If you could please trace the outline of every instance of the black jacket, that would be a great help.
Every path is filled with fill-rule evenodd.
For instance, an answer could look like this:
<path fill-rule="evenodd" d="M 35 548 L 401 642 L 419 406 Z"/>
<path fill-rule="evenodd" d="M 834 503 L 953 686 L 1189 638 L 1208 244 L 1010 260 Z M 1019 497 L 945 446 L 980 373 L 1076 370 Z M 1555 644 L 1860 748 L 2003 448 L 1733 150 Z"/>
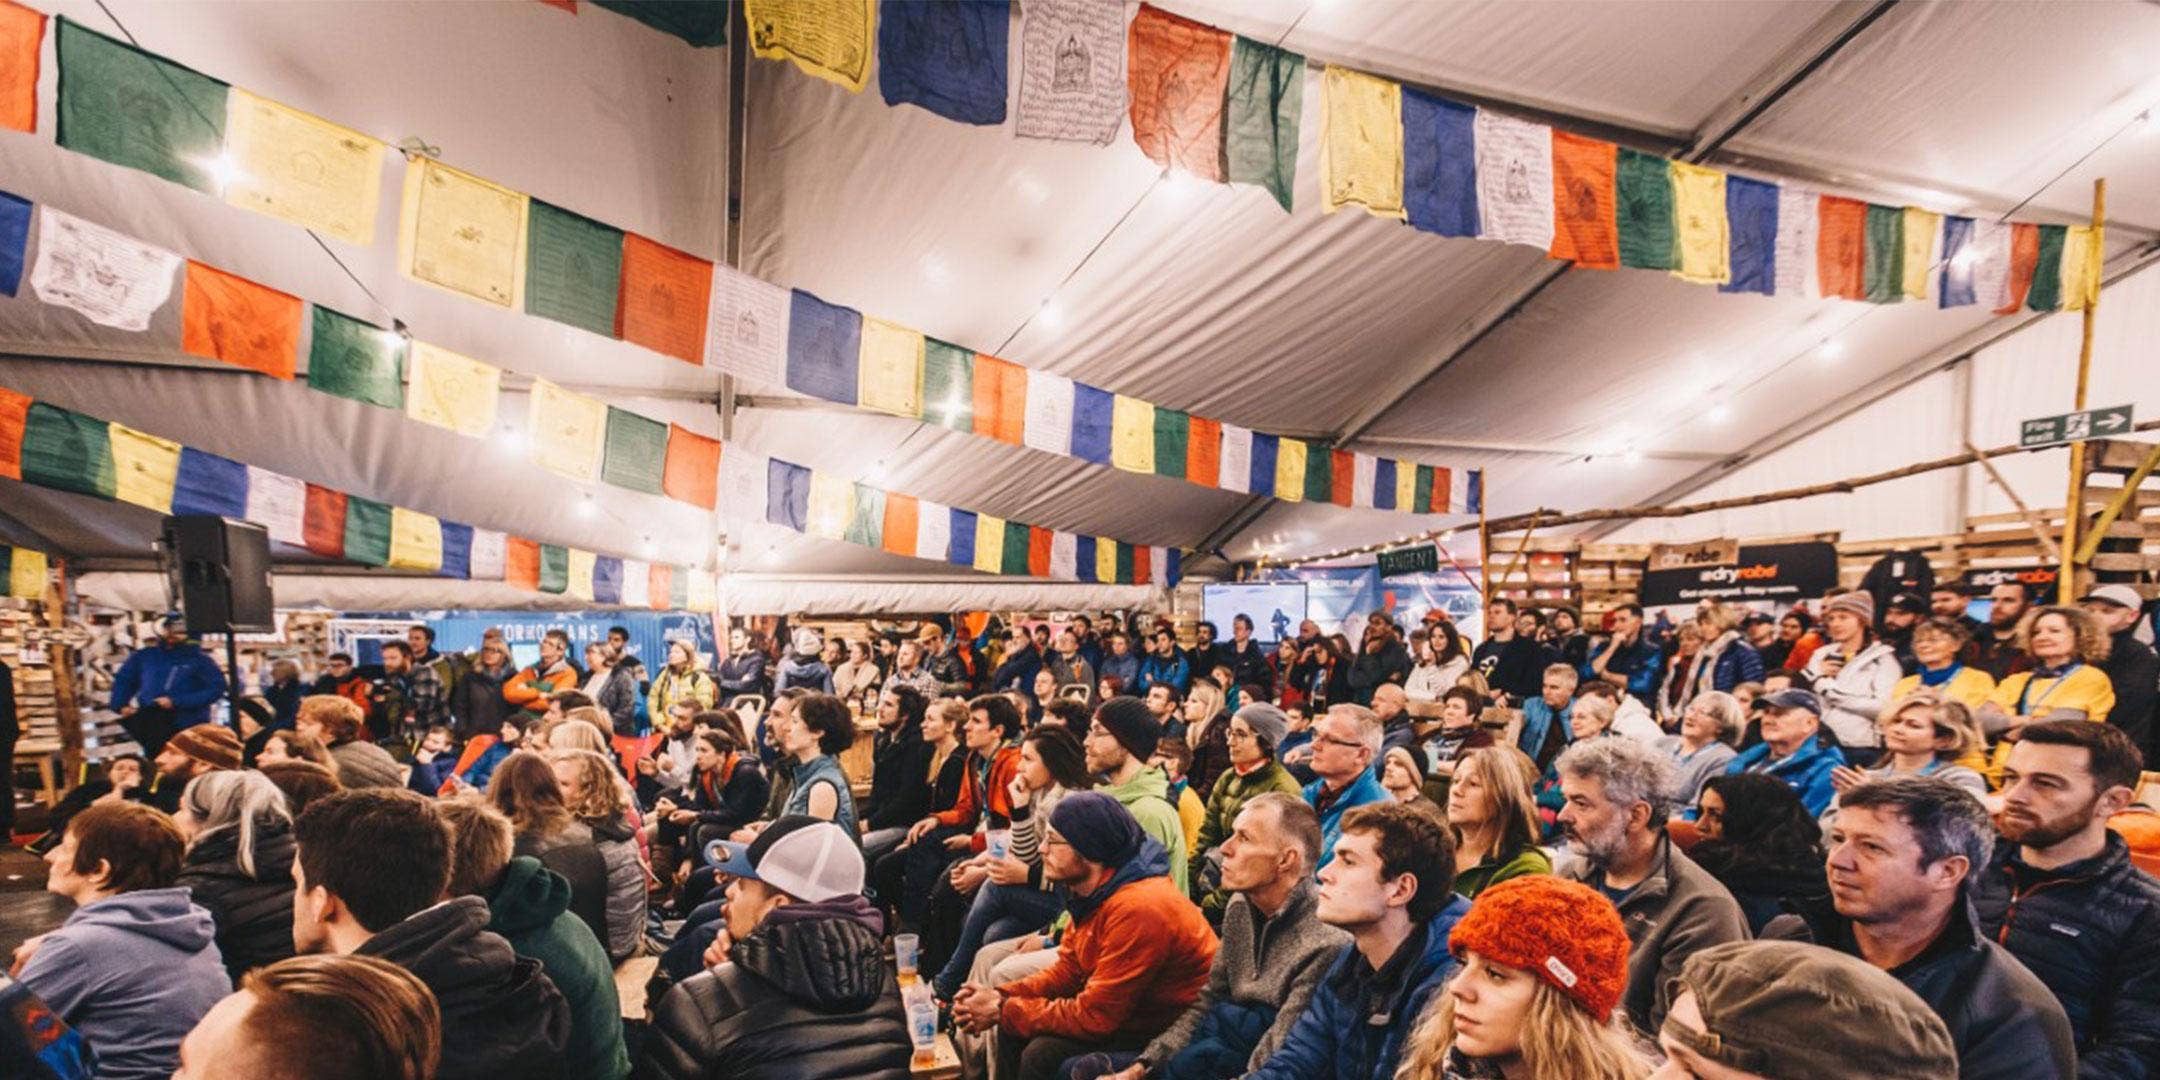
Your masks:
<path fill-rule="evenodd" d="M 1377 687 L 1390 682 L 1400 684 L 1406 681 L 1412 666 L 1408 651 L 1401 641 L 1392 637 L 1377 650 L 1361 648 L 1352 661 L 1348 677 L 1349 688 L 1358 703 L 1369 705 Z"/>
<path fill-rule="evenodd" d="M 542 839 L 530 834 L 517 836 L 512 855 L 537 858 L 545 868 L 562 876 L 571 886 L 570 911 L 588 926 L 604 945 L 610 940 L 606 913 L 609 890 L 609 873 L 606 859 L 594 842 L 589 829 L 581 824 L 573 824 L 554 837 Z"/>
<path fill-rule="evenodd" d="M 450 698 L 453 729 L 460 740 L 482 735 L 498 736 L 503 721 L 521 711 L 507 702 L 502 695 L 503 687 L 517 672 L 518 668 L 507 663 L 494 671 L 476 664 L 464 671 L 452 687 Z"/>
<path fill-rule="evenodd" d="M 1982 930 L 2033 971 L 2063 1005 L 2076 1036 L 2081 1076 L 2129 1080 L 2160 1075 L 2160 881 L 2132 866 L 2126 841 L 2111 830 L 2102 854 L 2051 870 L 2037 870 L 2022 863 L 2016 843 L 2000 842 L 1992 863 L 1974 884 L 1974 904 Z"/>
<path fill-rule="evenodd" d="M 504 938 L 486 930 L 492 914 L 485 899 L 468 895 L 423 910 L 371 938 L 355 952 L 394 963 L 415 976 L 434 993 L 442 1014 L 442 1056 L 436 1080 L 535 1080 L 565 1077 L 564 1054 L 569 1039 L 570 1013 L 564 998 L 536 960 L 517 956 Z"/>
<path fill-rule="evenodd" d="M 874 741 L 872 780 L 867 815 L 864 819 L 869 829 L 906 828 L 928 814 L 930 793 L 927 772 L 933 749 L 921 739 L 919 726 L 907 725 L 894 734 L 879 731 Z"/>
<path fill-rule="evenodd" d="M 897 983 L 883 955 L 877 913 L 859 896 L 819 904 L 783 905 L 731 949 L 730 962 L 685 980 L 661 999 L 642 1053 L 642 1073 L 672 1080 L 908 1080 L 912 1053 Z"/>
<path fill-rule="evenodd" d="M 1236 639 L 1232 639 L 1218 644 L 1215 660 L 1219 665 L 1230 667 L 1239 687 L 1255 685 L 1267 691 L 1273 691 L 1273 673 L 1267 662 L 1267 657 L 1254 641 L 1248 640 L 1243 650 L 1238 649 Z"/>
<path fill-rule="evenodd" d="M 2123 730 L 2146 756 L 2148 763 L 2160 758 L 2154 743 L 2154 730 L 2156 698 L 2160 698 L 2160 657 L 2153 648 L 2136 639 L 2133 628 L 2113 635 L 2111 652 L 2103 667 L 2111 682 L 2116 700 L 2108 715 L 2108 722 Z"/>
<path fill-rule="evenodd" d="M 294 956 L 292 936 L 294 883 L 292 876 L 294 844 L 289 825 L 279 821 L 258 830 L 253 857 L 255 874 L 250 876 L 238 860 L 239 832 L 231 827 L 203 837 L 189 849 L 176 883 L 189 889 L 194 902 L 211 913 L 216 926 L 216 941 L 228 971 L 236 984 L 247 970 Z"/>
<path fill-rule="evenodd" d="M 1541 693 L 1544 667 L 1548 666 L 1551 654 L 1545 647 L 1527 638 L 1516 636 L 1505 642 L 1489 639 L 1478 646 L 1473 654 L 1473 668 L 1485 676 L 1491 689 L 1508 694 L 1517 704 Z"/>

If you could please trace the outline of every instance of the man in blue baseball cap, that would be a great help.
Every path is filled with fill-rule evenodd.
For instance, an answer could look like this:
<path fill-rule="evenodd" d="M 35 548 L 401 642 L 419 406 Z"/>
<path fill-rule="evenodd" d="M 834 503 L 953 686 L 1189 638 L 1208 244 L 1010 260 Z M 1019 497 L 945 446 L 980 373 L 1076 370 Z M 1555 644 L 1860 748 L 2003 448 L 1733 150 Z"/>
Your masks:
<path fill-rule="evenodd" d="M 1731 774 L 1754 772 L 1772 775 L 1793 788 L 1810 814 L 1820 817 L 1836 794 L 1832 779 L 1832 771 L 1848 762 L 1836 739 L 1823 732 L 1821 700 L 1810 690 L 1791 688 L 1756 699 L 1761 715 L 1760 725 L 1763 742 L 1736 756 L 1725 772 Z"/>

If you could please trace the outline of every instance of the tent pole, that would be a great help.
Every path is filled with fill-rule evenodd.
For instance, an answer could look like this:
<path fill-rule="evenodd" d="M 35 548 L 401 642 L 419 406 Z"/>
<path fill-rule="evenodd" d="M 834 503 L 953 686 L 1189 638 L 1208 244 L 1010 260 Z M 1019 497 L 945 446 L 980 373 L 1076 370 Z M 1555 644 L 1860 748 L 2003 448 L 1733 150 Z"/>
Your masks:
<path fill-rule="evenodd" d="M 2077 538 L 2083 511 L 2082 505 L 2085 465 L 2085 444 L 2082 440 L 2071 443 L 2068 487 L 2063 535 L 2060 551 L 2067 557 L 2059 563 L 2058 586 L 2058 604 L 2073 604 L 2077 591 L 2075 558 L 2067 558 L 2078 551 Z M 2089 375 L 2099 289 L 2095 287 L 2093 297 L 2083 305 L 2081 344 L 2076 374 L 2073 410 L 2082 412 L 2087 406 Z M 2106 198 L 2106 179 L 2102 177 L 2094 181 L 2091 224 L 2093 231 L 2092 243 L 2100 254 L 2104 254 L 2104 229 Z"/>
<path fill-rule="evenodd" d="M 1480 598 L 1481 606 L 1488 606 L 1492 595 L 1490 548 L 1490 534 L 1485 507 L 1485 500 L 1481 497 L 1479 510 L 1480 578 Z"/>

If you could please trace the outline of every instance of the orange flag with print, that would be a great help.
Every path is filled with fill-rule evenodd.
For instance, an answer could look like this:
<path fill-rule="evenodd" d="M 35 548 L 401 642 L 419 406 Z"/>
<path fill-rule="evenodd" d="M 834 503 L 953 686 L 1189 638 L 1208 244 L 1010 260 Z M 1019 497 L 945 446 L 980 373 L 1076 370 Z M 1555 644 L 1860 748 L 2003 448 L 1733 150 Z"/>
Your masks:
<path fill-rule="evenodd" d="M 1585 268 L 1614 269 L 1619 266 L 1616 201 L 1617 147 L 1613 143 L 1579 136 L 1554 128 L 1552 135 L 1555 228 L 1549 253 L 1552 258 L 1570 260 Z"/>
<path fill-rule="evenodd" d="M 25 132 L 35 131 L 41 47 L 45 17 L 42 13 L 8 0 L 0 0 L 0 127 Z"/>
<path fill-rule="evenodd" d="M 2012 227 L 2007 291 L 2005 295 L 2006 304 L 1993 312 L 2000 315 L 2015 314 L 2024 307 L 2039 261 L 2039 226 L 2029 223 L 2014 223 Z"/>
<path fill-rule="evenodd" d="M 632 233 L 624 233 L 615 330 L 620 338 L 692 364 L 702 364 L 713 268 L 712 263 Z"/>
<path fill-rule="evenodd" d="M 1229 74 L 1232 38 L 1229 33 L 1142 4 L 1129 29 L 1127 68 L 1130 114 L 1135 144 L 1152 160 L 1218 183 L 1224 179 L 1222 117 Z"/>
<path fill-rule="evenodd" d="M 1820 293 L 1825 298 L 1866 300 L 1866 231 L 1867 203 L 1857 200 L 1826 195 L 1820 198 L 1818 213 L 1818 244 L 1817 257 Z"/>
<path fill-rule="evenodd" d="M 293 379 L 305 304 L 298 298 L 191 260 L 186 267 L 183 313 L 183 347 L 186 352 L 288 380 Z"/>
<path fill-rule="evenodd" d="M 28 411 L 32 401 L 31 397 L 0 387 L 0 477 L 16 480 L 22 479 L 21 466 L 22 447 L 27 424 Z"/>
<path fill-rule="evenodd" d="M 1026 411 L 1028 369 L 1008 361 L 978 352 L 973 364 L 973 425 L 975 433 L 1015 445 L 1023 445 Z"/>

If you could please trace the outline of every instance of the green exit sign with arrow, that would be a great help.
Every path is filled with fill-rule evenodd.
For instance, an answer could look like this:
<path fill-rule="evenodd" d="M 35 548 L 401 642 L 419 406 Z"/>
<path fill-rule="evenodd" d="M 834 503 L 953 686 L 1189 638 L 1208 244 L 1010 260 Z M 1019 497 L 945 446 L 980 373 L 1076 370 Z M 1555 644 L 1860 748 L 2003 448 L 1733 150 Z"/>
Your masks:
<path fill-rule="evenodd" d="M 2019 443 L 2021 448 L 2035 448 L 2099 438 L 2118 437 L 2129 433 L 2133 425 L 2133 408 L 2128 404 L 2117 406 L 2025 420 L 2021 423 Z"/>

